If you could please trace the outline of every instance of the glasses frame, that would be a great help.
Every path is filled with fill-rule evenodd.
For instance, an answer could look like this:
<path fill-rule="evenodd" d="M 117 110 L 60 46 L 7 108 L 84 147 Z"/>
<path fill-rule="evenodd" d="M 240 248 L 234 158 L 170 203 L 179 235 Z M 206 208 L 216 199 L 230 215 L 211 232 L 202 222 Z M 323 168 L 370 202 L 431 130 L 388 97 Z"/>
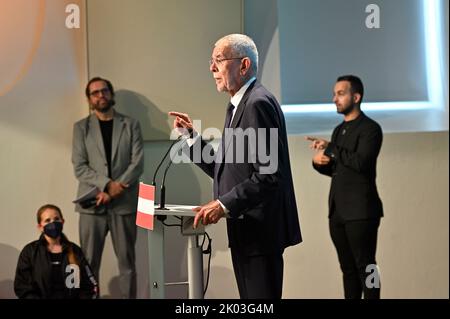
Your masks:
<path fill-rule="evenodd" d="M 99 97 L 101 92 L 104 95 L 110 94 L 111 92 L 108 87 L 106 87 L 99 90 L 96 90 L 89 93 L 89 96 Z"/>
<path fill-rule="evenodd" d="M 220 64 L 221 66 L 224 61 L 233 60 L 243 59 L 247 57 L 245 56 L 241 57 L 224 58 L 220 59 L 212 58 L 209 60 L 209 66 L 215 65 L 219 66 Z"/>

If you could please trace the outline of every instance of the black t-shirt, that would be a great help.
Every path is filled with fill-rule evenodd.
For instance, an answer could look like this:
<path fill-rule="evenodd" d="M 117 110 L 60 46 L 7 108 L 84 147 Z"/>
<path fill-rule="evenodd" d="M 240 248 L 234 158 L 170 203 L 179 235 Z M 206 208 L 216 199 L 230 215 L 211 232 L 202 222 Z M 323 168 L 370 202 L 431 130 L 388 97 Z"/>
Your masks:
<path fill-rule="evenodd" d="M 111 178 L 111 164 L 112 142 L 112 136 L 113 124 L 113 120 L 104 121 L 100 120 L 99 121 L 100 127 L 102 135 L 105 152 L 106 157 L 108 166 L 108 177 Z"/>
<path fill-rule="evenodd" d="M 358 118 L 355 119 L 350 121 L 344 121 L 341 126 L 337 135 L 336 140 L 336 145 L 341 146 L 342 146 L 343 142 L 344 138 L 345 140 L 346 135 L 351 134 L 352 127 Z"/>
<path fill-rule="evenodd" d="M 63 263 L 62 257 L 62 253 L 49 253 L 50 255 L 51 266 L 50 295 L 50 299 L 63 299 L 65 296 L 65 288 L 64 269 L 62 269 Z"/>

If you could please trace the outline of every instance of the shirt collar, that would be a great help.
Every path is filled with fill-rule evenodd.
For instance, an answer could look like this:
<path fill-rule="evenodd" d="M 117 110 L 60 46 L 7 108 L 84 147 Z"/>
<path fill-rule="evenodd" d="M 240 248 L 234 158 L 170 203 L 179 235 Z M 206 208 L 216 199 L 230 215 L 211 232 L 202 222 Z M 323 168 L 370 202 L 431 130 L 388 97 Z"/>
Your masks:
<path fill-rule="evenodd" d="M 245 93 L 248 88 L 256 79 L 256 77 L 253 77 L 247 81 L 245 85 L 242 86 L 236 94 L 232 97 L 230 101 L 235 107 L 236 110 L 243 97 Z"/>

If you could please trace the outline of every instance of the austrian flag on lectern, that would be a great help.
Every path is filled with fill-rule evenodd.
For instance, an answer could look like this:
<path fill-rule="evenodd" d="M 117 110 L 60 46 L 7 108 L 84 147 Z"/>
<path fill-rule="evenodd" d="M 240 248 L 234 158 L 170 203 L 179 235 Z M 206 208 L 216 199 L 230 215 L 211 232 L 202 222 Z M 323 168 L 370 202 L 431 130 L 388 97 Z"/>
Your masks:
<path fill-rule="evenodd" d="M 136 225 L 146 229 L 153 230 L 154 206 L 155 188 L 154 186 L 145 184 L 141 182 L 139 185 L 139 195 L 138 199 L 137 212 Z"/>

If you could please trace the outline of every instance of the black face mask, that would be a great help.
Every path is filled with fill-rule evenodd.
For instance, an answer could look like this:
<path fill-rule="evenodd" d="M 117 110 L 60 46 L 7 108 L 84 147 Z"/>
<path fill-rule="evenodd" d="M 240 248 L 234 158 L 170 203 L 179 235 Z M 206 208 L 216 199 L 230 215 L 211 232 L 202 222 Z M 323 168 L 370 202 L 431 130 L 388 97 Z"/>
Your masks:
<path fill-rule="evenodd" d="M 54 221 L 56 222 L 49 223 L 44 226 L 44 233 L 48 236 L 55 239 L 59 237 L 60 236 L 62 232 L 63 226 L 62 222 L 58 222 Z"/>

